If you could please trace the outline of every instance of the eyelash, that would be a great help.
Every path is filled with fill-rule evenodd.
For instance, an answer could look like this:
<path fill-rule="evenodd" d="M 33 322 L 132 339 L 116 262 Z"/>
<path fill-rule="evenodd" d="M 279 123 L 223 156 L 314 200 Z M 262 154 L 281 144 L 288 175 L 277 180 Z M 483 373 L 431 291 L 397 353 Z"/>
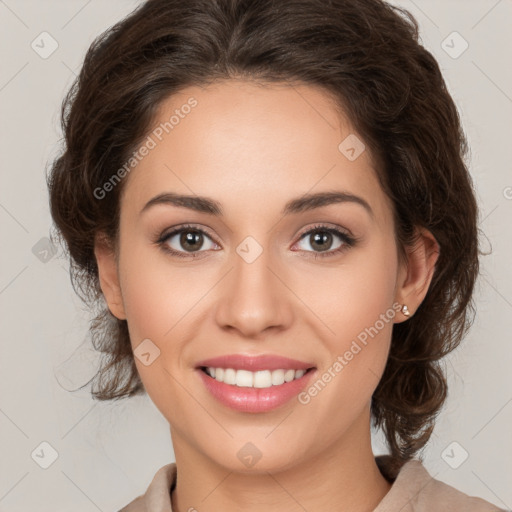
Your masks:
<path fill-rule="evenodd" d="M 300 235 L 299 241 L 305 238 L 315 232 L 325 232 L 336 235 L 342 240 L 343 244 L 338 248 L 333 250 L 320 252 L 312 251 L 304 251 L 312 254 L 312 256 L 315 259 L 335 256 L 355 246 L 360 239 L 349 235 L 341 230 L 321 224 L 319 224 Z M 212 237 L 205 231 L 193 225 L 184 225 L 168 233 L 164 233 L 156 240 L 156 244 L 160 246 L 165 252 L 177 257 L 188 258 L 195 258 L 199 257 L 200 253 L 205 251 L 198 251 L 194 253 L 185 253 L 181 251 L 177 251 L 169 247 L 166 242 L 175 235 L 187 231 L 196 231 L 212 239 Z"/>

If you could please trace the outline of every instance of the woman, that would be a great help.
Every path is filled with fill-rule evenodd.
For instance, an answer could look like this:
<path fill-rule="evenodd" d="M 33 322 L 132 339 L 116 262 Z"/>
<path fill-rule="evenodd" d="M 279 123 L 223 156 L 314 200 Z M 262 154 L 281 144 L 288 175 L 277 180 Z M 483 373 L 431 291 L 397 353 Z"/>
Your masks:
<path fill-rule="evenodd" d="M 458 345 L 472 322 L 472 292 L 478 272 L 477 208 L 471 179 L 464 162 L 466 144 L 457 112 L 433 56 L 418 43 L 417 24 L 410 15 L 379 0 L 293 0 L 281 3 L 268 0 L 149 0 L 92 44 L 81 71 L 62 108 L 66 151 L 55 161 L 48 179 L 52 216 L 70 255 L 75 285 L 100 313 L 92 326 L 96 347 L 106 355 L 92 395 L 103 401 L 146 392 L 168 421 L 177 462 L 161 467 L 144 495 L 133 500 L 123 511 L 340 510 L 361 511 L 500 510 L 491 503 L 467 495 L 431 477 L 417 456 L 428 440 L 448 392 L 439 360 Z M 371 422 L 384 430 L 389 447 L 388 456 L 373 457 L 370 433 Z"/>

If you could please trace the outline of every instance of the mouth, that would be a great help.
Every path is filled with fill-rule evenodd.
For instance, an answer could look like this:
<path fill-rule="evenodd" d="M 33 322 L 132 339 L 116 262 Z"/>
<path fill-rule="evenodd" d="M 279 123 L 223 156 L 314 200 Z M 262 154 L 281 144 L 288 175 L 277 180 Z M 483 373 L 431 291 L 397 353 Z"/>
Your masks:
<path fill-rule="evenodd" d="M 275 354 L 239 354 L 223 355 L 198 362 L 195 369 L 203 385 L 209 393 L 218 403 L 240 412 L 255 413 L 263 413 L 291 403 L 293 397 L 297 396 L 307 385 L 318 371 L 314 363 L 298 360 Z"/>
<path fill-rule="evenodd" d="M 248 388 L 258 388 L 260 389 L 281 386 L 286 383 L 301 379 L 306 374 L 316 369 L 315 367 L 295 369 L 291 368 L 285 369 L 264 370 L 252 371 L 244 369 L 240 369 L 206 366 L 200 366 L 199 369 L 209 377 L 221 383 L 233 386 Z"/>
<path fill-rule="evenodd" d="M 265 413 L 293 403 L 292 399 L 300 394 L 317 373 L 317 368 L 311 364 L 279 356 L 269 355 L 255 357 L 242 355 L 230 355 L 202 361 L 195 369 L 204 387 L 212 398 L 218 403 L 236 411 L 246 413 Z"/>

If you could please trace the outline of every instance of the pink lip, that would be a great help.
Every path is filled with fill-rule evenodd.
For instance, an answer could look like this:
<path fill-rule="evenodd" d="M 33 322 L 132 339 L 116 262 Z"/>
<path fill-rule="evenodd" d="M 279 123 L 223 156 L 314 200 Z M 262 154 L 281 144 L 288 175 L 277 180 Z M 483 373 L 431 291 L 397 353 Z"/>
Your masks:
<path fill-rule="evenodd" d="M 315 369 L 309 371 L 300 378 L 287 383 L 266 388 L 260 388 L 240 387 L 223 383 L 216 380 L 208 375 L 202 369 L 196 369 L 199 375 L 208 391 L 219 401 L 223 404 L 231 408 L 242 412 L 255 413 L 260 413 L 272 410 L 285 404 L 304 389 L 312 377 L 317 373 Z M 274 369 L 284 368 L 281 365 Z M 218 361 L 217 363 L 210 366 L 218 366 Z"/>
<path fill-rule="evenodd" d="M 204 367 L 209 367 L 232 368 L 236 370 L 240 369 L 252 371 L 285 369 L 301 369 L 306 370 L 315 367 L 313 363 L 304 362 L 281 356 L 268 354 L 269 355 L 250 356 L 239 354 L 231 354 L 200 361 L 196 366 L 197 368 Z"/>

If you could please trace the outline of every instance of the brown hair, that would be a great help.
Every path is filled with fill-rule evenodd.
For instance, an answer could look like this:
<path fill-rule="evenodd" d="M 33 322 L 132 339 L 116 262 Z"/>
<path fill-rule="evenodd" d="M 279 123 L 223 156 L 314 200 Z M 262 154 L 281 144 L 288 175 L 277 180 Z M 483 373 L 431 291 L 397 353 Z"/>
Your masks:
<path fill-rule="evenodd" d="M 102 401 L 145 392 L 133 359 L 126 321 L 114 318 L 102 297 L 93 249 L 96 233 L 103 232 L 115 243 L 118 232 L 121 183 L 100 200 L 94 193 L 126 162 L 148 132 L 162 101 L 187 86 L 234 78 L 283 83 L 302 83 L 321 87 L 336 100 L 379 163 L 377 171 L 382 186 L 394 205 L 395 234 L 401 259 L 404 255 L 404 247 L 413 244 L 416 226 L 427 228 L 439 243 L 440 253 L 428 294 L 412 318 L 394 325 L 389 360 L 372 399 L 371 411 L 375 426 L 384 429 L 396 469 L 426 445 L 447 394 L 447 383 L 439 360 L 457 346 L 473 322 L 474 308 L 472 294 L 479 268 L 478 253 L 477 205 L 470 176 L 464 163 L 467 147 L 456 108 L 433 56 L 418 41 L 418 24 L 408 12 L 378 0 L 186 0 L 149 0 L 92 42 L 80 73 L 62 103 L 62 125 L 65 138 L 64 152 L 53 161 L 48 178 L 51 212 L 58 231 L 53 235 L 62 238 L 69 253 L 73 288 L 96 313 L 90 331 L 94 347 L 104 355 L 94 379 L 93 396 Z"/>

